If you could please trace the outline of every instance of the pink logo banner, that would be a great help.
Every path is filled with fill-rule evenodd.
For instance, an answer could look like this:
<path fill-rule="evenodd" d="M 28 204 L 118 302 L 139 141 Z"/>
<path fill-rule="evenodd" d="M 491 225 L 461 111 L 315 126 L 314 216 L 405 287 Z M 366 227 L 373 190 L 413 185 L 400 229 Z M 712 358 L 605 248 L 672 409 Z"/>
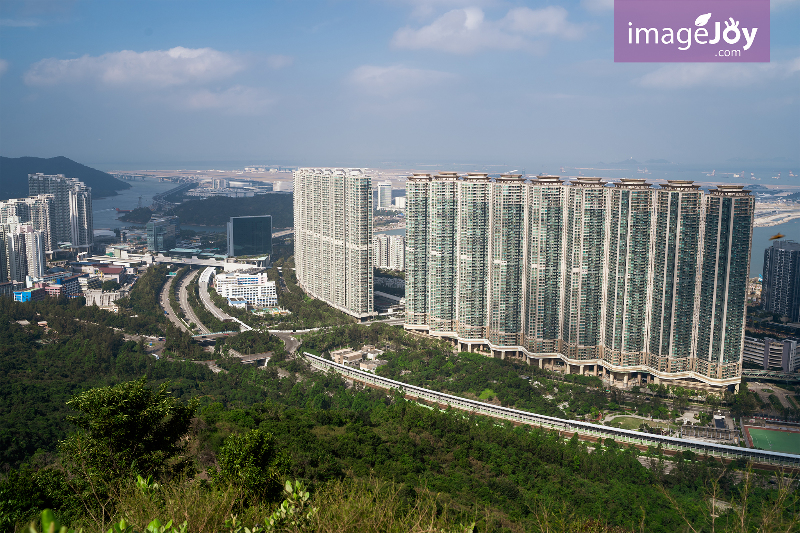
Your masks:
<path fill-rule="evenodd" d="M 770 62 L 770 0 L 614 0 L 614 62 Z"/>

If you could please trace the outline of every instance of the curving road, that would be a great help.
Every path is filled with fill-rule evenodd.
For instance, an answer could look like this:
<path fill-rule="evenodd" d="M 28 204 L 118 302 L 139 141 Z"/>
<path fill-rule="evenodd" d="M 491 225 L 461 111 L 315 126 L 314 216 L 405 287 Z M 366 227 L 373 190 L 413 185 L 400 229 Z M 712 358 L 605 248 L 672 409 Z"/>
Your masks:
<path fill-rule="evenodd" d="M 170 321 L 180 329 L 184 331 L 190 331 L 175 313 L 171 305 L 169 298 L 170 291 L 173 290 L 173 286 L 175 281 L 175 277 L 170 277 L 170 279 L 165 283 L 161 293 L 160 300 L 161 306 Z"/>
<path fill-rule="evenodd" d="M 229 315 L 217 307 L 211 300 L 208 290 L 208 284 L 210 280 L 210 276 L 215 272 L 215 267 L 208 267 L 203 272 L 198 282 L 200 298 L 205 308 L 221 321 L 232 320 L 240 324 L 241 328 L 241 331 L 248 331 L 253 329 L 242 321 Z"/>
<path fill-rule="evenodd" d="M 202 334 L 206 334 L 210 332 L 197 317 L 188 301 L 188 294 L 187 285 L 201 272 L 198 270 L 185 275 L 180 286 L 179 293 L 179 302 L 189 322 L 194 322 Z"/>

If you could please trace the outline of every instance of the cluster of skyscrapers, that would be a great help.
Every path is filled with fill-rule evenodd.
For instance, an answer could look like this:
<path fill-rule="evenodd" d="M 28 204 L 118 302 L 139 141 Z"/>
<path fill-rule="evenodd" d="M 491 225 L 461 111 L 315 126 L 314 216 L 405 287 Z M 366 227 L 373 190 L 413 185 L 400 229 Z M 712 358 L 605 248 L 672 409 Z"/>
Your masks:
<path fill-rule="evenodd" d="M 406 288 L 406 327 L 449 338 L 465 349 L 526 358 L 530 362 L 556 361 L 579 369 L 618 373 L 625 377 L 681 380 L 690 383 L 724 386 L 739 382 L 754 203 L 754 198 L 739 186 L 720 186 L 706 193 L 691 181 L 671 181 L 656 189 L 640 179 L 624 179 L 610 187 L 599 178 L 580 178 L 566 183 L 556 176 L 543 176 L 527 181 L 517 174 L 491 179 L 485 174 L 441 173 L 437 175 L 415 174 L 407 181 Z"/>
<path fill-rule="evenodd" d="M 372 179 L 366 169 L 324 168 L 301 168 L 293 172 L 294 196 L 295 267 L 299 284 L 309 295 L 326 302 L 330 305 L 357 318 L 364 318 L 374 315 L 373 236 L 373 202 Z"/>
<path fill-rule="evenodd" d="M 93 227 L 91 189 L 75 178 L 67 178 L 63 175 L 29 174 L 29 198 L 11 199 L 0 203 L 0 281 L 24 282 L 27 276 L 37 278 L 44 274 L 46 254 L 64 247 L 81 250 L 91 247 L 93 240 Z"/>

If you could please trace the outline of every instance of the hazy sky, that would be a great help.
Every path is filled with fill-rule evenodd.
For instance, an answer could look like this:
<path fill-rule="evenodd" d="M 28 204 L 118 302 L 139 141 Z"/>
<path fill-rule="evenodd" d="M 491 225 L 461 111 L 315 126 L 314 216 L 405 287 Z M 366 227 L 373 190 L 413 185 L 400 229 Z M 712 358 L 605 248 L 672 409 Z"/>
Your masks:
<path fill-rule="evenodd" d="M 127 164 L 233 161 L 310 165 L 477 164 L 541 165 L 658 158 L 681 162 L 722 162 L 735 157 L 800 159 L 800 0 L 772 0 L 771 64 L 614 64 L 613 59 L 613 0 L 532 2 L 492 0 L 165 1 L 0 1 L 0 154 L 8 156 L 65 156 L 104 168 Z"/>

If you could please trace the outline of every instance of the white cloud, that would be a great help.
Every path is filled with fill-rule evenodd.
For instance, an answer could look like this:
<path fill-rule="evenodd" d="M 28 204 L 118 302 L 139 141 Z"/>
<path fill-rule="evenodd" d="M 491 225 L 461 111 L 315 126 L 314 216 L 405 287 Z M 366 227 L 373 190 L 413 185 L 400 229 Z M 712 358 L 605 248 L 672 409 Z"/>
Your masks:
<path fill-rule="evenodd" d="M 758 63 L 679 63 L 666 65 L 646 74 L 637 80 L 638 85 L 645 87 L 663 89 L 677 89 L 701 86 L 716 86 L 735 87 L 787 77 L 800 71 L 800 57 L 784 62 Z"/>
<path fill-rule="evenodd" d="M 208 48 L 193 49 L 181 47 L 176 47 L 171 49 L 141 52 L 126 50 L 109 53 L 95 57 L 87 55 L 76 59 L 61 60 L 53 58 L 44 59 L 32 65 L 23 78 L 28 85 L 50 85 L 86 81 L 108 86 L 145 87 L 153 87 L 160 88 L 191 83 L 200 83 L 229 77 L 245 67 L 243 61 L 229 54 Z"/>
<path fill-rule="evenodd" d="M 581 0 L 581 4 L 586 10 L 598 12 L 601 11 L 613 10 L 614 6 L 614 0 Z"/>
<path fill-rule="evenodd" d="M 194 91 L 181 98 L 180 105 L 188 110 L 219 110 L 233 114 L 242 115 L 260 114 L 266 111 L 275 103 L 275 99 L 261 90 L 256 88 L 237 85 L 222 91 L 213 91 L 205 89 Z"/>
<path fill-rule="evenodd" d="M 543 37 L 558 37 L 566 39 L 576 39 L 582 37 L 583 29 L 567 20 L 568 14 L 564 8 L 557 6 L 550 6 L 535 10 L 525 7 L 511 9 L 504 18 L 496 21 L 486 20 L 482 9 L 475 7 L 450 10 L 430 24 L 419 29 L 408 27 L 401 28 L 395 33 L 392 43 L 396 48 L 419 49 L 434 49 L 453 53 L 468 54 L 483 49 L 498 49 L 505 50 L 526 49 L 530 51 L 537 51 L 542 46 L 532 39 Z"/>
<path fill-rule="evenodd" d="M 0 60 L 0 78 L 8 69 L 9 65 L 8 61 L 1 59 Z"/>
<path fill-rule="evenodd" d="M 294 58 L 290 56 L 280 55 L 270 55 L 267 59 L 267 64 L 272 68 L 276 70 L 290 65 L 294 62 Z"/>
<path fill-rule="evenodd" d="M 491 6 L 499 3 L 503 0 L 388 0 L 393 3 L 398 3 L 409 4 L 413 6 L 412 17 L 419 19 L 428 18 L 443 10 L 449 10 L 457 8 Z"/>
<path fill-rule="evenodd" d="M 382 66 L 363 65 L 355 69 L 348 78 L 349 82 L 363 92 L 384 97 L 426 89 L 454 79 L 455 75 L 445 72 L 405 67 L 400 65 Z"/>

